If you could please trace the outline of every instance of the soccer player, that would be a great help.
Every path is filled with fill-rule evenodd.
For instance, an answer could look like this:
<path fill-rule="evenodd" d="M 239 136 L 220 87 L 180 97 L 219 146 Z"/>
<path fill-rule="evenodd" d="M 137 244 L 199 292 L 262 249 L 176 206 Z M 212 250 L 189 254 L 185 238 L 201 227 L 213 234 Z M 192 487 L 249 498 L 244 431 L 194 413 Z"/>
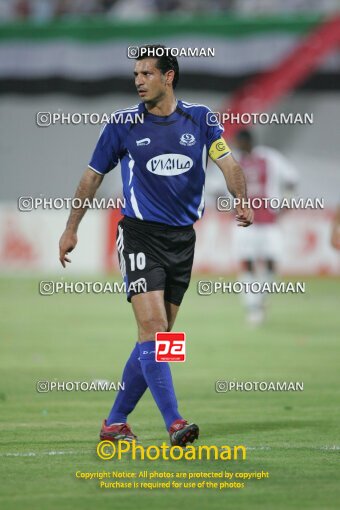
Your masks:
<path fill-rule="evenodd" d="M 331 236 L 331 243 L 334 248 L 338 250 L 340 250 L 340 206 L 339 204 L 336 211 L 335 216 L 332 227 Z"/>
<path fill-rule="evenodd" d="M 129 290 L 132 282 L 146 282 L 146 289 L 140 286 L 128 292 L 127 299 L 131 302 L 138 328 L 138 340 L 124 368 L 122 379 L 126 388 L 119 392 L 112 408 L 100 431 L 100 438 L 115 441 L 124 440 L 131 441 L 137 438 L 126 421 L 148 387 L 163 417 L 172 445 L 184 446 L 198 437 L 199 429 L 196 424 L 187 422 L 179 412 L 169 364 L 155 361 L 155 332 L 166 332 L 172 329 L 184 295 L 189 284 L 194 255 L 195 235 L 193 224 L 203 215 L 205 174 L 208 155 L 214 160 L 224 174 L 228 188 L 233 195 L 241 198 L 246 197 L 246 186 L 243 172 L 234 159 L 222 135 L 223 129 L 220 125 L 210 126 L 207 117 L 210 111 L 206 106 L 184 102 L 176 99 L 174 92 L 179 76 L 178 60 L 165 52 L 164 45 L 146 46 L 147 53 L 137 58 L 134 71 L 136 89 L 141 101 L 137 106 L 115 112 L 126 118 L 126 122 L 111 121 L 103 129 L 89 164 L 74 196 L 82 200 L 92 199 L 104 177 L 120 160 L 124 196 L 126 203 L 117 232 L 117 247 L 121 272 Z M 60 243 L 60 261 L 64 267 L 70 260 L 68 255 L 77 245 L 77 229 L 86 209 L 72 209 Z M 238 208 L 236 218 L 239 225 L 244 228 L 252 223 L 254 213 L 248 208 Z M 143 122 L 133 122 L 131 115 L 144 113 Z M 163 56 L 155 56 L 155 51 L 161 48 Z"/>
<path fill-rule="evenodd" d="M 284 195 L 292 193 L 298 181 L 297 173 L 289 161 L 277 151 L 272 148 L 264 146 L 254 146 L 254 139 L 249 130 L 241 130 L 236 136 L 235 145 L 236 149 L 235 154 L 244 172 L 246 178 L 249 200 L 258 199 L 268 199 L 275 198 L 281 200 Z M 241 260 L 243 272 L 241 276 L 242 282 L 251 283 L 255 281 L 269 282 L 273 281 L 281 249 L 281 239 L 279 227 L 277 223 L 278 215 L 276 209 L 270 209 L 263 200 L 260 208 L 254 201 L 254 226 L 246 233 L 237 229 L 235 233 L 235 239 L 237 256 Z M 248 322 L 252 325 L 257 326 L 265 320 L 265 295 L 261 293 L 246 292 L 244 296 Z M 259 262 L 263 264 L 261 272 L 259 268 Z"/>

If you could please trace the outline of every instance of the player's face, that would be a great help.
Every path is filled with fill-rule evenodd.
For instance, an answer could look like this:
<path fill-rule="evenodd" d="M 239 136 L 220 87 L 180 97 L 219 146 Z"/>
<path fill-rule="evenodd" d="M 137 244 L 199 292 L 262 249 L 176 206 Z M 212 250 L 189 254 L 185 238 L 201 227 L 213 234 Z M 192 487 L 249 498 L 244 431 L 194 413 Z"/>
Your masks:
<path fill-rule="evenodd" d="M 236 137 L 235 141 L 234 142 L 235 147 L 241 151 L 241 152 L 250 153 L 252 150 L 252 145 L 250 141 L 241 137 Z"/>
<path fill-rule="evenodd" d="M 166 85 L 166 78 L 156 66 L 157 59 L 153 58 L 148 58 L 136 62 L 134 73 L 137 91 L 141 99 L 145 103 L 151 102 L 153 103 L 159 101 L 165 96 L 167 88 Z"/>

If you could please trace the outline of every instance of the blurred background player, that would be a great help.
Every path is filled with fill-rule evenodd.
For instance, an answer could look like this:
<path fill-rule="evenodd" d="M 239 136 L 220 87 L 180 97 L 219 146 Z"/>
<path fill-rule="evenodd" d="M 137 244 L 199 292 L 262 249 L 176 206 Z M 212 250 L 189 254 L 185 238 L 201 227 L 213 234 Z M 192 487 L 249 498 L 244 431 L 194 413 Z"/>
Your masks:
<path fill-rule="evenodd" d="M 247 183 L 249 199 L 281 198 L 291 195 L 296 186 L 298 179 L 297 172 L 289 161 L 275 149 L 265 146 L 254 146 L 254 139 L 252 133 L 247 130 L 241 130 L 236 136 L 235 142 L 236 150 L 235 155 L 244 171 Z M 242 268 L 241 280 L 246 283 L 251 283 L 255 281 L 266 282 L 272 282 L 277 268 L 281 250 L 281 241 L 280 228 L 277 221 L 279 213 L 278 209 L 272 209 L 264 203 L 258 209 L 256 204 L 253 227 L 245 232 L 241 229 L 236 229 L 235 236 L 235 244 L 237 256 L 241 260 Z M 255 325 L 262 323 L 265 317 L 265 293 L 244 292 L 244 300 L 248 322 Z"/>
<path fill-rule="evenodd" d="M 331 243 L 334 248 L 338 250 L 340 250 L 340 205 L 339 205 L 336 211 L 334 221 L 332 227 L 331 239 Z"/>

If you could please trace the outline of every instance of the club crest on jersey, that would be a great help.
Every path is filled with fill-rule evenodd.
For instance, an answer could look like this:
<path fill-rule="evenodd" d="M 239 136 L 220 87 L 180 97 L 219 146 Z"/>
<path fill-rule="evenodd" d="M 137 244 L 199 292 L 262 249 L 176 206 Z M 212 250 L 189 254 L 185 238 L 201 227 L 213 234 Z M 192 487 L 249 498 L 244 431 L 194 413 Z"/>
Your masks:
<path fill-rule="evenodd" d="M 196 142 L 195 136 L 189 133 L 186 133 L 181 136 L 179 144 L 186 146 L 191 146 L 195 144 Z"/>
<path fill-rule="evenodd" d="M 165 154 L 154 157 L 147 162 L 146 166 L 147 170 L 154 174 L 158 175 L 167 176 L 173 176 L 178 175 L 184 173 L 188 171 L 192 168 L 193 164 L 193 160 L 185 155 L 177 154 Z"/>
<path fill-rule="evenodd" d="M 136 140 L 137 147 L 138 146 L 144 146 L 149 145 L 151 141 L 150 138 L 144 138 L 140 140 Z"/>

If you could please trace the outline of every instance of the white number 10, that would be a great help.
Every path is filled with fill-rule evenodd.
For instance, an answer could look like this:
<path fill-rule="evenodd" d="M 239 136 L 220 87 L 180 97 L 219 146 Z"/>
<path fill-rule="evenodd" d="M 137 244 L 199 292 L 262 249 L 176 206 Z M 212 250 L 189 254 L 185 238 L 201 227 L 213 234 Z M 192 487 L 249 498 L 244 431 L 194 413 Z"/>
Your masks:
<path fill-rule="evenodd" d="M 134 253 L 130 254 L 129 253 L 131 271 L 135 271 L 136 268 L 140 270 L 144 269 L 146 264 L 146 260 L 145 255 L 143 252 L 140 252 L 135 255 Z"/>

